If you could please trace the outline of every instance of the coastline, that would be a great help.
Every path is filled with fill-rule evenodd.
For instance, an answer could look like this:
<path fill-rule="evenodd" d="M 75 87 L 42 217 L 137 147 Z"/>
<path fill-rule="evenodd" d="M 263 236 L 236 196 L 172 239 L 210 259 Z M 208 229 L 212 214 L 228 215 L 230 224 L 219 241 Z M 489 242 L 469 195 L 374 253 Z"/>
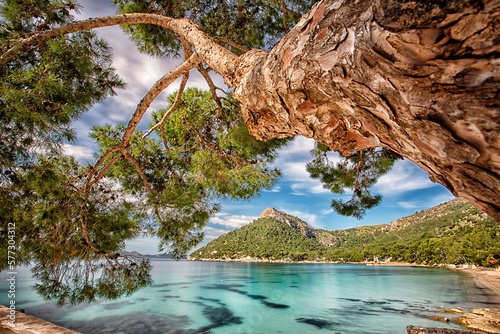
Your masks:
<path fill-rule="evenodd" d="M 480 268 L 454 268 L 471 276 L 477 288 L 478 288 L 484 292 L 482 296 L 483 298 L 482 302 L 488 304 L 492 304 L 492 308 L 499 308 L 500 302 L 500 272 L 498 269 Z"/>

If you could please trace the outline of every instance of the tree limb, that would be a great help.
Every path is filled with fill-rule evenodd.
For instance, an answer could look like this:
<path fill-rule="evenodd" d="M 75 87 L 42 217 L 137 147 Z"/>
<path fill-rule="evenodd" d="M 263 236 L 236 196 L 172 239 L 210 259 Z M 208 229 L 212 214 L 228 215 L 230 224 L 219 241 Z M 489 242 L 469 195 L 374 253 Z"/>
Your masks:
<path fill-rule="evenodd" d="M 175 69 L 168 73 L 154 84 L 153 86 L 146 95 L 140 102 L 137 107 L 135 112 L 128 125 L 122 140 L 122 148 L 124 148 L 128 143 L 139 122 L 142 118 L 147 109 L 156 97 L 167 87 L 181 76 L 193 68 L 196 67 L 200 60 L 197 54 L 193 53 L 190 57 Z"/>
<path fill-rule="evenodd" d="M 207 69 L 204 68 L 202 64 L 199 64 L 198 69 L 200 73 L 204 78 L 208 85 L 213 98 L 220 110 L 222 108 L 222 104 L 219 97 L 217 96 L 216 89 L 219 88 L 215 86 L 207 70 Z"/>
<path fill-rule="evenodd" d="M 199 61 L 197 54 L 193 53 L 189 58 L 176 68 L 165 75 L 154 84 L 138 105 L 134 114 L 129 123 L 120 143 L 116 145 L 106 152 L 93 167 L 88 176 L 85 184 L 82 190 L 84 192 L 88 191 L 93 184 L 103 177 L 105 173 L 116 161 L 120 160 L 115 158 L 105 167 L 104 174 L 102 170 L 96 177 L 97 170 L 111 154 L 117 151 L 125 153 L 135 129 L 150 105 L 159 94 L 167 87 L 181 76 L 197 65 Z"/>
<path fill-rule="evenodd" d="M 243 51 L 243 52 L 247 52 L 250 50 L 228 39 L 223 37 L 218 36 L 214 38 L 217 40 L 226 43 L 234 47 Z"/>
<path fill-rule="evenodd" d="M 164 126 L 165 122 L 175 109 L 180 105 L 181 97 L 186 85 L 189 78 L 189 74 L 187 72 L 183 77 L 175 98 L 174 102 L 170 107 L 165 113 L 160 121 L 156 124 L 141 137 L 141 140 L 143 140 L 147 137 L 154 131 L 160 127 L 161 127 L 161 136 L 163 140 L 165 147 L 167 147 L 166 141 L 163 134 Z"/>
<path fill-rule="evenodd" d="M 145 23 L 158 25 L 169 29 L 177 35 L 183 37 L 194 47 L 195 51 L 203 61 L 213 68 L 227 80 L 230 82 L 236 70 L 238 57 L 232 52 L 216 43 L 211 37 L 204 33 L 198 25 L 187 19 L 175 19 L 157 14 L 139 13 L 130 13 L 103 17 L 73 22 L 51 30 L 43 31 L 22 40 L 0 56 L 0 66 L 4 65 L 21 52 L 26 50 L 31 46 L 38 44 L 48 39 L 54 38 L 61 35 L 68 34 L 91 29 L 117 25 Z"/>
<path fill-rule="evenodd" d="M 143 171 L 138 160 L 131 156 L 131 155 L 127 153 L 125 154 L 124 155 L 125 159 L 129 160 L 134 166 L 141 179 L 143 183 L 146 188 L 149 195 L 153 195 L 154 193 L 148 181 L 146 176 Z"/>

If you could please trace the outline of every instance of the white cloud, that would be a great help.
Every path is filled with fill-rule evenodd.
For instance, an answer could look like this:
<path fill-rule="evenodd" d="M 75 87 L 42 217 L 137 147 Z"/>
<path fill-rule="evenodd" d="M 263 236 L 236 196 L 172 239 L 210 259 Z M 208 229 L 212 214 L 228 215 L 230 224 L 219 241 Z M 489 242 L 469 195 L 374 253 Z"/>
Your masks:
<path fill-rule="evenodd" d="M 274 186 L 272 189 L 268 190 L 264 189 L 265 192 L 275 193 L 279 193 L 281 190 L 281 186 L 277 185 L 279 186 Z"/>
<path fill-rule="evenodd" d="M 397 205 L 406 209 L 427 209 L 433 207 L 451 200 L 455 198 L 454 194 L 448 193 L 443 193 L 445 194 L 440 194 L 434 197 L 429 198 L 422 200 L 407 201 L 403 201 L 397 202 Z"/>
<path fill-rule="evenodd" d="M 218 213 L 210 219 L 210 223 L 218 225 L 227 227 L 228 228 L 235 229 L 248 224 L 249 223 L 258 218 L 259 217 L 252 216 L 236 215 L 232 215 L 224 213 Z"/>
<path fill-rule="evenodd" d="M 90 148 L 83 146 L 67 144 L 63 144 L 63 150 L 66 155 L 74 156 L 76 160 L 83 160 L 92 159 L 93 157 L 93 152 Z"/>
<path fill-rule="evenodd" d="M 298 136 L 288 145 L 279 151 L 279 157 L 276 166 L 283 172 L 283 181 L 291 183 L 292 194 L 302 196 L 313 194 L 329 193 L 328 189 L 324 189 L 320 181 L 312 179 L 306 169 L 306 163 L 312 160 L 311 156 L 309 152 L 314 148 L 314 140 L 304 137 Z"/>
<path fill-rule="evenodd" d="M 212 240 L 216 238 L 229 232 L 231 232 L 228 230 L 220 229 L 208 226 L 207 226 L 203 228 L 202 232 L 206 233 L 205 234 L 205 238 L 204 241 L 207 241 Z"/>
<path fill-rule="evenodd" d="M 329 209 L 322 210 L 320 211 L 321 215 L 327 215 L 334 212 L 335 211 L 331 208 Z"/>
<path fill-rule="evenodd" d="M 435 186 L 433 182 L 429 180 L 427 173 L 406 159 L 402 161 L 397 161 L 389 173 L 380 177 L 374 188 L 375 192 L 380 193 L 385 196 L 397 196 L 403 193 L 411 191 L 429 188 Z"/>

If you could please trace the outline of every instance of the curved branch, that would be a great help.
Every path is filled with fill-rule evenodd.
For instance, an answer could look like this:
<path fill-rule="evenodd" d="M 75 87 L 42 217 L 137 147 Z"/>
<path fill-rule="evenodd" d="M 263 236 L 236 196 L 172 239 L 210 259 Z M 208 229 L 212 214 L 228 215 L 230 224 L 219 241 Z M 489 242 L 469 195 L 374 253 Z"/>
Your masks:
<path fill-rule="evenodd" d="M 171 114 L 180 104 L 182 94 L 186 86 L 187 82 L 189 78 L 189 72 L 186 72 L 184 75 L 176 95 L 175 99 L 173 103 L 169 109 L 163 116 L 160 122 L 153 126 L 147 133 L 142 136 L 141 140 L 143 140 L 159 127 L 161 126 L 161 136 L 164 143 L 165 148 L 169 147 L 168 146 L 165 139 L 164 133 L 164 125 L 166 120 Z M 191 46 L 187 40 L 180 36 L 179 37 L 182 44 L 184 53 L 185 61 L 188 61 L 190 57 L 193 57 L 193 53 L 191 49 Z M 197 67 L 200 67 L 200 64 L 197 64 Z"/>
<path fill-rule="evenodd" d="M 186 86 L 187 82 L 189 78 L 189 73 L 186 73 L 183 77 L 174 101 L 170 108 L 165 113 L 160 121 L 156 124 L 141 137 L 141 140 L 143 140 L 147 137 L 154 131 L 160 127 L 162 128 L 162 138 L 164 137 L 163 134 L 164 125 L 167 119 L 172 113 L 180 104 L 182 94 Z M 165 146 L 167 145 L 164 142 Z"/>
<path fill-rule="evenodd" d="M 214 38 L 217 40 L 223 42 L 232 46 L 244 52 L 248 52 L 250 50 L 246 48 L 226 38 L 225 38 L 218 36 Z"/>
<path fill-rule="evenodd" d="M 4 65 L 22 51 L 26 50 L 31 46 L 38 44 L 48 39 L 54 38 L 61 35 L 68 34 L 91 29 L 117 25 L 145 23 L 158 25 L 169 29 L 176 34 L 186 39 L 193 47 L 202 60 L 211 66 L 229 82 L 231 82 L 237 66 L 238 57 L 232 52 L 216 43 L 213 39 L 202 31 L 200 27 L 193 22 L 187 19 L 175 19 L 157 14 L 139 13 L 133 13 L 129 14 L 122 14 L 73 22 L 54 29 L 43 31 L 34 35 L 24 39 L 0 56 L 0 66 Z"/>
<path fill-rule="evenodd" d="M 84 193 L 88 192 L 93 185 L 97 182 L 104 177 L 108 170 L 117 162 L 123 158 L 123 154 L 117 154 L 112 160 L 108 162 L 104 168 L 96 175 L 98 166 L 97 164 L 94 166 L 80 192 Z M 119 145 L 117 145 L 105 154 L 99 161 L 102 164 L 104 161 L 103 157 L 108 156 L 112 153 L 118 151 L 113 149 Z"/>
<path fill-rule="evenodd" d="M 96 175 L 98 169 L 111 154 L 117 151 L 121 151 L 123 155 L 129 144 L 131 138 L 138 124 L 149 107 L 156 97 L 167 87 L 181 76 L 198 65 L 199 59 L 196 53 L 193 53 L 189 58 L 176 68 L 165 75 L 154 84 L 138 105 L 127 127 L 120 143 L 116 145 L 106 152 L 93 167 L 88 175 L 87 180 L 82 189 L 83 193 L 89 190 L 91 186 L 101 179 L 110 167 L 119 160 L 119 155 L 113 158 L 97 176 Z"/>
<path fill-rule="evenodd" d="M 158 80 L 144 97 L 138 105 L 135 112 L 128 125 L 122 140 L 122 148 L 129 144 L 128 143 L 139 122 L 142 118 L 147 109 L 156 97 L 167 87 L 181 76 L 197 66 L 200 60 L 197 54 L 193 53 L 189 58 L 176 68 L 168 73 L 159 80 Z"/>
<path fill-rule="evenodd" d="M 222 104 L 219 97 L 217 96 L 216 89 L 219 88 L 215 86 L 207 70 L 201 64 L 197 67 L 200 73 L 204 78 L 208 85 L 212 96 L 214 100 L 220 109 L 222 108 Z"/>
<path fill-rule="evenodd" d="M 154 193 L 148 181 L 146 176 L 143 171 L 138 160 L 133 157 L 130 154 L 126 153 L 124 155 L 125 159 L 129 160 L 134 166 L 142 181 L 149 195 L 153 195 Z"/>
<path fill-rule="evenodd" d="M 90 186 L 94 184 L 100 178 L 97 178 L 94 182 L 94 177 L 96 174 L 98 169 L 106 160 L 112 154 L 120 150 L 120 144 L 117 144 L 110 149 L 103 155 L 102 155 L 96 163 L 90 170 L 87 174 L 87 180 L 83 187 L 82 186 L 82 191 L 84 192 L 88 191 L 89 188 L 90 190 Z M 106 170 L 110 168 L 112 166 L 109 166 Z M 116 159 L 116 155 L 113 159 L 113 160 Z"/>

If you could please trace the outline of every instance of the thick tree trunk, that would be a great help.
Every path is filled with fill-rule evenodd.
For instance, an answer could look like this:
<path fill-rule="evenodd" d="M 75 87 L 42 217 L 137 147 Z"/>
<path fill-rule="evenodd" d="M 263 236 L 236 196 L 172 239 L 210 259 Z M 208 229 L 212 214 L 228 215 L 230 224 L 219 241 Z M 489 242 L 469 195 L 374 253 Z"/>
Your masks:
<path fill-rule="evenodd" d="M 236 97 L 241 103 L 245 120 L 254 136 L 262 140 L 299 134 L 323 142 L 335 150 L 345 153 L 377 146 L 385 146 L 414 162 L 429 173 L 431 180 L 441 183 L 457 196 L 467 199 L 500 222 L 500 116 L 498 91 L 500 78 L 500 6 L 498 0 L 451 0 L 445 1 L 401 0 L 327 0 L 316 4 L 270 53 L 251 51 L 240 58 L 240 70 L 236 75 Z"/>

